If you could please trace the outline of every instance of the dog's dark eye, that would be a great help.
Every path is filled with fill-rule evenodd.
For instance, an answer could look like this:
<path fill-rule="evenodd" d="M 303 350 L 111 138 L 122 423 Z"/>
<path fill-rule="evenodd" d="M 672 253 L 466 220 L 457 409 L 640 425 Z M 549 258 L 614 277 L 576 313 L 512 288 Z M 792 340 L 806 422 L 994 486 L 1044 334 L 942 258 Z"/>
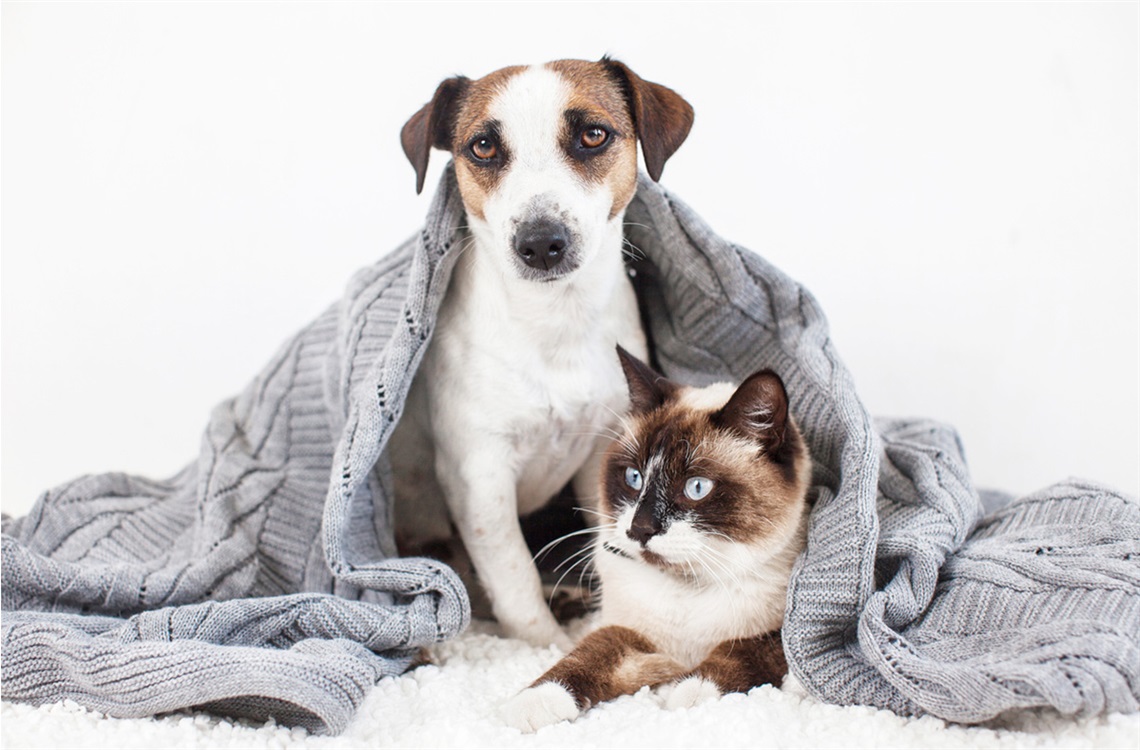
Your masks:
<path fill-rule="evenodd" d="M 598 127 L 588 127 L 581 132 L 580 139 L 580 143 L 582 147 L 589 149 L 595 149 L 605 144 L 610 134 L 605 129 Z"/>
<path fill-rule="evenodd" d="M 476 140 L 471 144 L 470 151 L 475 158 L 482 161 L 488 161 L 494 158 L 498 153 L 498 149 L 496 143 L 489 138 L 484 137 Z"/>

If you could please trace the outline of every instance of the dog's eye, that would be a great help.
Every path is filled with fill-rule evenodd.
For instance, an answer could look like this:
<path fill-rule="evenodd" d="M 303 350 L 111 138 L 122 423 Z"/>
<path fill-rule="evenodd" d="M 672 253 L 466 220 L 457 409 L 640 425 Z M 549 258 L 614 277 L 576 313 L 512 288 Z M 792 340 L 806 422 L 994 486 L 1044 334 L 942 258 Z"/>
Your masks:
<path fill-rule="evenodd" d="M 598 127 L 588 127 L 581 132 L 580 139 L 580 143 L 582 147 L 589 149 L 595 149 L 605 144 L 610 134 L 605 129 Z"/>
<path fill-rule="evenodd" d="M 471 144 L 470 151 L 475 158 L 482 161 L 488 161 L 494 159 L 498 152 L 497 144 L 489 138 L 484 137 L 476 140 Z"/>
<path fill-rule="evenodd" d="M 708 496 L 712 489 L 713 485 L 713 481 L 704 477 L 690 477 L 685 484 L 684 493 L 688 499 L 695 501 L 703 499 Z"/>
<path fill-rule="evenodd" d="M 635 491 L 639 491 L 643 485 L 643 478 L 641 473 L 637 469 L 630 467 L 625 470 L 625 481 L 627 485 Z"/>

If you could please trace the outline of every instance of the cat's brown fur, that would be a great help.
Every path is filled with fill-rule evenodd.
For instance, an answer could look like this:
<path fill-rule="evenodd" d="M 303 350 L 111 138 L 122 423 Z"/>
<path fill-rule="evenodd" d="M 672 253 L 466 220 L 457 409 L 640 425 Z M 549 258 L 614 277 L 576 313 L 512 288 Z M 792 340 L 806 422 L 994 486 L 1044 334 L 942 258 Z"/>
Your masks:
<path fill-rule="evenodd" d="M 668 704 L 685 706 L 710 693 L 743 691 L 757 685 L 780 682 L 788 670 L 779 637 L 788 574 L 803 544 L 810 462 L 804 442 L 788 412 L 786 391 L 778 375 L 765 369 L 734 388 L 726 383 L 694 389 L 667 380 L 619 349 L 633 404 L 622 435 L 610 447 L 603 467 L 600 514 L 614 522 L 599 527 L 594 561 L 601 580 L 601 627 L 583 639 L 573 651 L 506 706 L 508 721 L 527 731 L 574 715 L 595 704 L 649 686 L 670 684 Z"/>

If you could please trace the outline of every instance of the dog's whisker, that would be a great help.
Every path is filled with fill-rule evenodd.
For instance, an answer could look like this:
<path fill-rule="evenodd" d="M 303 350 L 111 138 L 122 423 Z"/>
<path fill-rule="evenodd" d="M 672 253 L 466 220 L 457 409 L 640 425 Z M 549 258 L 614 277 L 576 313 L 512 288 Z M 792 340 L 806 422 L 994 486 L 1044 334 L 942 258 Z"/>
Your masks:
<path fill-rule="evenodd" d="M 631 260 L 637 261 L 644 260 L 646 256 L 644 254 L 639 248 L 626 238 L 623 237 L 622 244 L 622 254 Z"/>

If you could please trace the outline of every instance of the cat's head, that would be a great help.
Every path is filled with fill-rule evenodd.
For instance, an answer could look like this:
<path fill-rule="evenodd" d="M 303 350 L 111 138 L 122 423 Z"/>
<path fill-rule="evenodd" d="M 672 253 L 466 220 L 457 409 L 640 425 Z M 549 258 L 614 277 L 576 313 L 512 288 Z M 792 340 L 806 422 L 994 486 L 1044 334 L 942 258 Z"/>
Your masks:
<path fill-rule="evenodd" d="M 804 442 L 788 411 L 788 400 L 783 381 L 771 370 L 758 371 L 735 388 L 726 382 L 696 389 L 670 381 L 619 347 L 617 348 L 630 390 L 631 412 L 623 421 L 622 434 L 607 451 L 602 474 L 601 511 L 615 523 L 601 532 L 602 551 L 643 560 L 661 569 L 685 578 L 717 578 L 717 566 L 747 569 L 777 555 L 797 553 L 800 526 L 810 479 L 810 459 Z"/>

